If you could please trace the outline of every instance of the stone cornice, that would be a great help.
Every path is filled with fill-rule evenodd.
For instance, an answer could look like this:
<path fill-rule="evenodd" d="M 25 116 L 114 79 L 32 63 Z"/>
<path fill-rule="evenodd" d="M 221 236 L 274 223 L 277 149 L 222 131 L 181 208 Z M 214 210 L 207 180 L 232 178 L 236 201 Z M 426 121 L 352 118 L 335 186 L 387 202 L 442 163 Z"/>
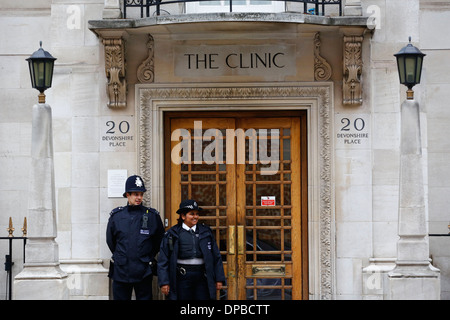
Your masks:
<path fill-rule="evenodd" d="M 342 26 L 367 28 L 368 24 L 368 17 L 354 16 L 318 16 L 299 13 L 239 13 L 234 12 L 230 13 L 187 14 L 159 16 L 137 19 L 114 19 L 92 20 L 88 21 L 89 29 L 100 34 L 102 30 L 121 29 L 132 29 L 175 24 L 216 22 L 258 22 L 307 24 L 327 26 Z"/>

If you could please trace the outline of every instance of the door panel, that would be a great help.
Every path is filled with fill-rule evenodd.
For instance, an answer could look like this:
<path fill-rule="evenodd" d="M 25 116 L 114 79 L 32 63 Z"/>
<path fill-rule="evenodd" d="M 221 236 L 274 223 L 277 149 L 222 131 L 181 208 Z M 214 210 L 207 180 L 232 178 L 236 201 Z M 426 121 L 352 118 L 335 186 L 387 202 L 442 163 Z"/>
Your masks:
<path fill-rule="evenodd" d="M 296 247 L 301 248 L 300 228 L 292 228 L 292 226 L 300 226 L 299 170 L 291 168 L 294 161 L 298 166 L 299 144 L 299 118 L 253 118 L 249 119 L 239 119 L 238 126 L 246 131 L 254 128 L 258 134 L 258 161 L 248 161 L 244 164 L 238 165 L 237 181 L 238 225 L 244 226 L 243 234 L 239 237 L 245 237 L 245 257 L 243 274 L 239 274 L 239 299 L 292 299 L 293 280 L 301 277 L 293 277 L 293 261 L 302 261 L 296 257 L 294 252 L 301 252 L 301 250 L 293 250 L 292 243 Z M 296 287 L 301 288 L 301 282 L 297 282 Z"/>
<path fill-rule="evenodd" d="M 302 228 L 306 206 L 305 196 L 306 178 L 306 157 L 302 156 L 306 151 L 305 137 L 301 138 L 307 131 L 302 129 L 302 117 L 238 117 L 229 115 L 225 117 L 172 117 L 166 120 L 166 127 L 171 137 L 170 149 L 166 147 L 166 157 L 170 152 L 170 179 L 166 180 L 166 193 L 170 195 L 169 205 L 171 225 L 175 224 L 178 217 L 176 210 L 183 199 L 195 198 L 204 209 L 200 219 L 214 230 L 224 263 L 227 279 L 227 286 L 217 297 L 232 299 L 302 299 L 305 291 L 303 280 L 306 255 L 302 241 Z"/>
<path fill-rule="evenodd" d="M 171 144 L 171 173 L 170 201 L 171 225 L 175 225 L 178 218 L 176 211 L 182 199 L 196 199 L 204 210 L 201 214 L 201 221 L 211 227 L 215 233 L 217 243 L 221 252 L 226 275 L 235 274 L 235 264 L 228 261 L 234 259 L 227 256 L 228 249 L 227 230 L 228 226 L 236 224 L 235 201 L 235 167 L 231 165 L 226 165 L 224 159 L 219 157 L 226 155 L 226 146 L 223 130 L 230 129 L 234 130 L 235 119 L 187 118 L 176 118 L 170 120 Z M 232 277 L 228 276 L 227 286 L 224 292 L 229 298 L 235 295 L 235 285 L 228 282 L 234 283 Z M 224 297 L 223 291 L 217 295 Z M 221 150 L 222 154 L 214 153 Z"/>

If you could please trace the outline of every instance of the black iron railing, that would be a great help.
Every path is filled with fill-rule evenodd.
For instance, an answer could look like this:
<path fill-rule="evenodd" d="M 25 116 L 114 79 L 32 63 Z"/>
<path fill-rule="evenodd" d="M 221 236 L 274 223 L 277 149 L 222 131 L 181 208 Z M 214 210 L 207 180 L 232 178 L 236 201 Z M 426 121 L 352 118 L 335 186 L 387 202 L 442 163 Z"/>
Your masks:
<path fill-rule="evenodd" d="M 8 249 L 9 247 L 8 253 L 5 257 L 5 264 L 4 262 L 5 269 L 4 269 L 7 273 L 7 298 L 8 300 L 12 300 L 12 268 L 14 264 L 13 259 L 12 261 L 13 246 L 12 244 L 13 240 L 23 240 L 23 263 L 25 263 L 25 248 L 27 237 L 0 237 L 0 240 L 8 240 L 9 244 Z"/>
<path fill-rule="evenodd" d="M 124 18 L 127 18 L 127 9 L 131 9 L 134 8 L 140 11 L 140 18 L 149 17 L 154 14 L 158 16 L 161 14 L 161 6 L 178 3 L 199 2 L 211 1 L 222 2 L 219 0 L 123 0 L 123 14 Z M 342 0 L 287 0 L 289 1 L 281 0 L 274 0 L 276 1 L 280 1 L 292 3 L 298 3 L 303 4 L 303 12 L 301 13 L 316 15 L 326 15 L 326 9 L 330 6 L 337 8 L 340 17 L 342 14 Z M 229 8 L 228 12 L 233 12 L 233 0 L 225 0 L 224 2 L 225 6 Z M 234 0 L 235 4 L 243 1 L 241 0 Z M 264 0 L 269 2 L 272 0 Z M 154 11 L 150 9 L 154 7 Z M 167 9 L 163 11 L 167 13 Z"/>
<path fill-rule="evenodd" d="M 7 290 L 8 300 L 12 300 L 12 268 L 14 264 L 12 257 L 13 247 L 13 240 L 19 240 L 17 239 L 23 240 L 23 263 L 25 263 L 25 248 L 27 237 L 26 238 L 27 232 L 27 221 L 25 216 L 24 220 L 24 224 L 22 229 L 21 229 L 23 233 L 22 237 L 15 237 L 13 234 L 14 230 L 12 220 L 10 216 L 9 221 L 9 226 L 7 230 L 9 234 L 7 237 L 0 237 L 0 240 L 8 240 L 9 244 L 9 253 L 5 257 L 5 270 L 7 273 Z"/>

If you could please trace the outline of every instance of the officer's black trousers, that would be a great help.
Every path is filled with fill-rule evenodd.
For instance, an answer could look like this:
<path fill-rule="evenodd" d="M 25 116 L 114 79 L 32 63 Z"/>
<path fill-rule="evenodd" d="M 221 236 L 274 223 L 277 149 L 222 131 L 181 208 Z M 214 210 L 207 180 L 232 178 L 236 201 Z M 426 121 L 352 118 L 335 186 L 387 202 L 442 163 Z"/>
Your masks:
<path fill-rule="evenodd" d="M 210 300 L 207 281 L 204 270 L 196 270 L 194 271 L 188 271 L 184 274 L 177 273 L 177 300 Z"/>
<path fill-rule="evenodd" d="M 152 280 L 153 276 L 149 276 L 145 278 L 140 282 L 134 283 L 128 283 L 113 281 L 113 296 L 114 300 L 131 300 L 132 294 L 134 288 L 136 300 L 152 300 Z"/>

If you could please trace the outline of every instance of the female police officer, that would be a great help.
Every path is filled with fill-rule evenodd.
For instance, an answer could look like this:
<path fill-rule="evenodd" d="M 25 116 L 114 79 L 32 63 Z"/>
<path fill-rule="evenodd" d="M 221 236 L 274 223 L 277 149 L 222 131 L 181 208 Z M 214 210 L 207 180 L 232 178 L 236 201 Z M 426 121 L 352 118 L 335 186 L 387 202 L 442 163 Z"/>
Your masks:
<path fill-rule="evenodd" d="M 180 216 L 178 224 L 169 229 L 165 234 L 162 241 L 158 261 L 158 282 L 162 292 L 172 300 L 207 300 L 216 298 L 216 291 L 221 289 L 225 279 L 222 259 L 213 234 L 210 228 L 203 224 L 197 224 L 199 218 L 198 213 L 202 210 L 194 200 L 186 200 L 181 203 L 177 212 Z"/>
<path fill-rule="evenodd" d="M 143 198 L 143 194 L 146 190 L 142 178 L 135 175 L 129 177 L 125 184 L 125 192 L 123 196 L 128 200 L 127 206 L 117 208 L 112 211 L 108 222 L 106 234 L 106 239 L 108 246 L 113 254 L 112 260 L 114 261 L 111 266 L 109 275 L 113 280 L 113 296 L 115 300 L 130 300 L 134 288 L 136 300 L 148 300 L 152 299 L 152 277 L 155 270 L 151 267 L 155 262 L 155 257 L 159 250 L 162 237 L 164 233 L 164 228 L 160 217 L 158 211 L 152 208 L 148 208 L 142 205 Z"/>

